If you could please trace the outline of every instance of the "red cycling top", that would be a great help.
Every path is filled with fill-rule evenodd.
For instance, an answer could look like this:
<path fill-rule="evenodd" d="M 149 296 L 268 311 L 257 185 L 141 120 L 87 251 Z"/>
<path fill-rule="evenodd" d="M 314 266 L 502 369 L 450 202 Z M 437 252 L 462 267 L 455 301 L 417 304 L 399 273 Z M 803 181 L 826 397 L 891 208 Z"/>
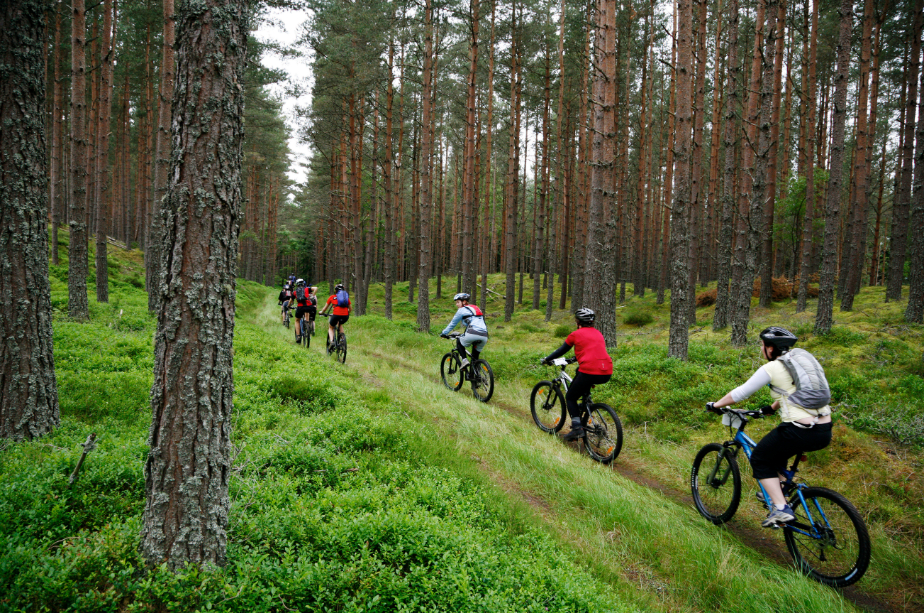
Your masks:
<path fill-rule="evenodd" d="M 336 295 L 331 295 L 327 301 L 325 305 L 325 310 L 327 307 L 327 305 L 333 305 L 333 309 L 332 314 L 339 316 L 348 316 L 350 312 L 351 301 L 348 300 L 348 306 L 344 307 L 337 306 L 337 300 Z"/>
<path fill-rule="evenodd" d="M 611 375 L 613 371 L 612 361 L 606 350 L 605 339 L 600 331 L 591 327 L 580 327 L 569 335 L 564 342 L 574 347 L 576 357 L 579 365 L 578 370 L 589 375 Z"/>

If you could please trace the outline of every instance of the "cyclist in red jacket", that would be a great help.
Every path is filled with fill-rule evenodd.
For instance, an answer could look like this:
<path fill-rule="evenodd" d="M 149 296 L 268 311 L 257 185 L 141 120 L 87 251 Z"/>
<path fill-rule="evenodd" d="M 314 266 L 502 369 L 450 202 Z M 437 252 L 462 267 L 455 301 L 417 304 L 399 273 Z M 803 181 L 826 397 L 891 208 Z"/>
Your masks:
<path fill-rule="evenodd" d="M 592 386 L 609 382 L 613 372 L 612 360 L 607 352 L 605 340 L 601 332 L 594 328 L 595 313 L 590 309 L 581 307 L 575 314 L 575 321 L 578 328 L 567 337 L 563 345 L 541 361 L 547 364 L 566 353 L 573 347 L 578 363 L 578 371 L 571 384 L 566 395 L 567 408 L 572 422 L 570 431 L 562 440 L 573 441 L 583 437 L 585 433 L 580 418 L 580 410 L 578 401 L 589 393 Z"/>

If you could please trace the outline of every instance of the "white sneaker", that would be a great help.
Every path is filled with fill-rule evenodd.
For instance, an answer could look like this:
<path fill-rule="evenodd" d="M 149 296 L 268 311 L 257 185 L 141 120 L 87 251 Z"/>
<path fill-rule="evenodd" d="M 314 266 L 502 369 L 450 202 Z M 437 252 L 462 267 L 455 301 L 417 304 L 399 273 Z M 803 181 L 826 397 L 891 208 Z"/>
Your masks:
<path fill-rule="evenodd" d="M 460 364 L 460 367 L 465 367 L 469 365 L 469 360 L 467 359 L 463 359 Z"/>

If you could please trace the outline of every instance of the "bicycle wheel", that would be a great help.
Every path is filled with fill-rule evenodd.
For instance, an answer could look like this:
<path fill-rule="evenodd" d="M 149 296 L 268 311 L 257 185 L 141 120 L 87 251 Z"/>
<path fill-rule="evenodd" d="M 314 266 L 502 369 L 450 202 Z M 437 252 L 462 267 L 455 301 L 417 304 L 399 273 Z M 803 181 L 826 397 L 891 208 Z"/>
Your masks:
<path fill-rule="evenodd" d="M 310 335 L 307 330 L 307 323 L 303 321 L 301 327 L 303 331 L 302 340 L 305 348 L 308 349 L 310 346 L 310 342 L 311 340 Z"/>
<path fill-rule="evenodd" d="M 621 450 L 623 435 L 621 422 L 616 413 L 609 405 L 598 403 L 590 405 L 588 419 L 584 425 L 585 433 L 584 442 L 588 455 L 593 459 L 604 464 L 609 464 L 617 457 Z"/>
<path fill-rule="evenodd" d="M 473 371 L 472 382 L 472 391 L 475 398 L 482 402 L 487 402 L 492 397 L 494 389 L 494 382 L 493 371 L 487 361 L 479 359 L 472 364 Z"/>
<path fill-rule="evenodd" d="M 703 517 L 718 525 L 726 522 L 734 516 L 740 502 L 741 492 L 741 477 L 736 458 L 731 450 L 718 443 L 710 443 L 701 449 L 694 460 L 691 473 L 691 491 L 697 509 Z"/>
<path fill-rule="evenodd" d="M 871 543 L 866 525 L 857 509 L 843 496 L 827 488 L 811 487 L 801 490 L 804 505 L 797 492 L 789 501 L 796 517 L 784 526 L 785 541 L 797 568 L 806 575 L 823 584 L 839 588 L 851 585 L 863 577 L 870 563 Z"/>
<path fill-rule="evenodd" d="M 290 327 L 290 317 L 288 312 L 287 309 L 284 316 L 284 320 L 283 322 L 285 327 L 288 328 Z"/>
<path fill-rule="evenodd" d="M 340 333 L 338 337 L 338 341 L 336 346 L 337 360 L 341 362 L 341 363 L 345 363 L 347 355 L 347 342 L 345 334 Z"/>
<path fill-rule="evenodd" d="M 566 410 L 565 402 L 560 390 L 555 388 L 550 381 L 543 380 L 536 384 L 533 389 L 530 400 L 531 413 L 535 423 L 542 431 L 553 434 L 561 430 L 565 422 Z"/>
<path fill-rule="evenodd" d="M 463 373 L 458 356 L 453 353 L 446 353 L 441 360 L 441 377 L 444 384 L 447 388 L 453 391 L 457 391 L 461 388 L 463 381 Z"/>

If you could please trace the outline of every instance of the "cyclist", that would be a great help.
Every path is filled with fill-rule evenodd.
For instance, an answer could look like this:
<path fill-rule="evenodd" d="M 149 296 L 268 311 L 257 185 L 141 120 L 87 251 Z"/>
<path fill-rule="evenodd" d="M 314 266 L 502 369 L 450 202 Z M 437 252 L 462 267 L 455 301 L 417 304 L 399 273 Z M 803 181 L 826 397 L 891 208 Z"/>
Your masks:
<path fill-rule="evenodd" d="M 328 346 L 333 345 L 335 330 L 342 332 L 342 325 L 348 321 L 351 307 L 351 302 L 342 282 L 334 286 L 334 292 L 328 299 L 321 313 L 322 315 L 326 315 L 333 309 L 332 315 L 329 319 L 328 340 Z"/>
<path fill-rule="evenodd" d="M 279 303 L 282 307 L 282 320 L 284 323 L 286 311 L 290 308 L 290 304 L 294 294 L 294 289 L 291 283 L 287 281 L 280 292 L 278 299 Z"/>
<path fill-rule="evenodd" d="M 300 344 L 303 336 L 302 327 L 303 318 L 305 314 L 309 313 L 309 307 L 311 303 L 310 293 L 303 279 L 299 278 L 295 283 L 294 299 L 297 305 L 295 317 L 296 331 L 296 343 Z"/>
<path fill-rule="evenodd" d="M 439 335 L 443 338 L 447 338 L 450 332 L 461 322 L 465 330 L 463 335 L 456 339 L 457 348 L 462 358 L 461 366 L 464 367 L 469 364 L 468 356 L 465 347 L 471 347 L 472 362 L 476 361 L 485 347 L 489 337 L 483 312 L 475 305 L 468 304 L 471 298 L 469 293 L 457 293 L 453 299 L 457 308 L 457 312 L 447 326 Z"/>
<path fill-rule="evenodd" d="M 566 441 L 572 441 L 585 436 L 578 400 L 588 395 L 592 387 L 610 381 L 613 371 L 612 360 L 607 352 L 605 340 L 601 332 L 594 328 L 595 314 L 591 309 L 581 308 L 575 312 L 575 322 L 578 328 L 568 336 L 562 346 L 543 359 L 541 363 L 548 364 L 554 359 L 562 356 L 573 347 L 578 364 L 578 369 L 566 395 L 566 403 L 572 423 L 570 432 L 562 438 Z"/>
<path fill-rule="evenodd" d="M 307 286 L 309 293 L 309 300 L 307 308 L 308 320 L 309 326 L 307 327 L 306 334 L 310 334 L 317 316 L 317 286 Z"/>
<path fill-rule="evenodd" d="M 798 338 L 788 330 L 772 325 L 761 332 L 761 355 L 768 363 L 760 367 L 747 382 L 727 394 L 718 401 L 707 404 L 706 409 L 721 414 L 716 410 L 745 400 L 765 385 L 770 387 L 772 404 L 761 407 L 761 414 L 770 415 L 779 409 L 782 423 L 762 438 L 755 448 L 750 460 L 754 477 L 762 484 L 773 504 L 773 509 L 762 523 L 763 527 L 777 528 L 779 523 L 790 521 L 794 518 L 794 513 L 786 501 L 782 488 L 780 471 L 784 469 L 788 459 L 798 453 L 819 450 L 828 446 L 832 437 L 831 411 L 829 405 L 818 409 L 807 409 L 792 402 L 788 397 L 798 390 L 787 368 L 776 359 L 787 352 L 794 346 Z"/>

